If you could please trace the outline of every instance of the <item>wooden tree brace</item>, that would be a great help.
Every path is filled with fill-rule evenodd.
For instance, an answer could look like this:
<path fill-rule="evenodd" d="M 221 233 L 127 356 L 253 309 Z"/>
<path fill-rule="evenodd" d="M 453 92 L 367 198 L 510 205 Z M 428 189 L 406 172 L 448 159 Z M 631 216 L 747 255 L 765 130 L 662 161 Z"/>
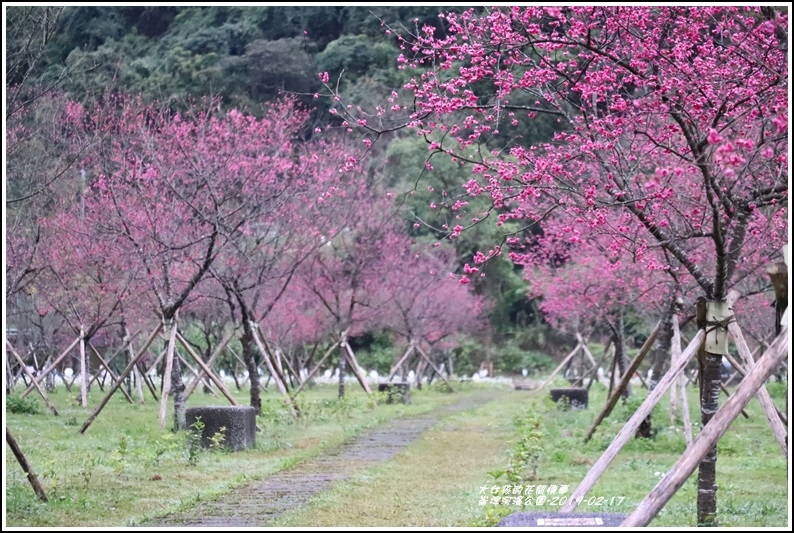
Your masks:
<path fill-rule="evenodd" d="M 201 358 L 192 348 L 187 342 L 182 335 L 176 332 L 176 338 L 193 358 L 203 371 L 229 401 L 233 406 L 238 406 L 239 404 L 226 388 L 221 381 L 211 370 Z"/>
<path fill-rule="evenodd" d="M 6 428 L 6 441 L 20 465 L 23 469 L 38 498 L 45 502 L 49 501 L 46 494 L 37 477 L 32 470 L 30 465 L 13 436 L 8 428 Z"/>
<path fill-rule="evenodd" d="M 7 339 L 6 340 L 6 347 L 14 356 L 19 362 L 24 373 L 32 380 L 32 384 L 38 391 L 46 403 L 48 407 L 55 416 L 59 416 L 59 414 L 53 403 L 52 403 L 44 390 L 29 371 L 23 359 L 19 355 Z"/>
<path fill-rule="evenodd" d="M 788 355 L 788 329 L 784 328 L 782 332 L 774 341 L 738 387 L 734 394 L 703 428 L 697 438 L 650 493 L 622 523 L 620 527 L 646 527 L 689 477 L 709 450 L 725 432 L 743 408 L 780 363 Z"/>
<path fill-rule="evenodd" d="M 705 339 L 705 331 L 700 329 L 689 345 L 678 360 L 674 363 L 626 424 L 618 433 L 616 437 L 570 496 L 567 503 L 560 508 L 560 512 L 572 512 L 590 490 L 622 448 L 634 435 L 641 422 L 650 414 L 654 407 L 669 388 L 672 382 L 697 352 Z"/>
<path fill-rule="evenodd" d="M 111 387 L 109 391 L 92 414 L 84 423 L 80 428 L 79 433 L 84 433 L 93 422 L 110 399 L 115 392 L 131 372 L 133 368 L 144 355 L 163 327 L 162 321 L 152 333 L 138 353 L 131 361 L 119 377 L 119 380 Z"/>
<path fill-rule="evenodd" d="M 41 382 L 47 374 L 53 370 L 71 351 L 80 341 L 80 337 L 77 337 L 55 360 L 55 361 L 42 371 L 38 377 L 26 389 L 19 397 L 24 397 L 32 391 L 36 386 L 36 384 Z"/>

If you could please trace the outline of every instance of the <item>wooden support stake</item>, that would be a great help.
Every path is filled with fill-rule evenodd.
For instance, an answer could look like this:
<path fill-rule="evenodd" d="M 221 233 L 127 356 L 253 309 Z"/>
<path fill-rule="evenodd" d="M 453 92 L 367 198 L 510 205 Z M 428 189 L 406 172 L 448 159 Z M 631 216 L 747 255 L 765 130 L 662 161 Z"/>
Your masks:
<path fill-rule="evenodd" d="M 106 361 L 102 357 L 90 341 L 86 343 L 104 367 L 110 376 L 112 381 L 117 380 L 117 377 Z M 128 392 L 122 387 L 120 389 L 129 403 L 134 403 Z"/>
<path fill-rule="evenodd" d="M 584 441 L 586 443 L 591 439 L 597 428 L 600 424 L 612 411 L 633 374 L 639 366 L 646 354 L 649 353 L 661 326 L 661 321 L 656 326 L 623 376 L 619 384 L 612 392 L 605 406 L 593 424 Z"/>
<path fill-rule="evenodd" d="M 146 352 L 161 330 L 163 326 L 162 321 L 155 329 L 146 341 L 140 351 L 132 360 L 120 375 L 118 381 L 113 385 L 92 414 L 84 423 L 78 433 L 84 433 L 95 419 L 108 402 L 117 389 L 129 375 L 133 368 Z"/>
<path fill-rule="evenodd" d="M 320 360 L 310 372 L 305 380 L 303 380 L 294 392 L 295 395 L 302 391 L 302 390 L 310 381 L 313 377 L 319 370 L 327 358 L 332 354 L 334 349 L 338 347 L 338 343 L 333 343 L 328 349 L 325 353 Z"/>
<path fill-rule="evenodd" d="M 286 378 L 277 363 L 275 355 L 271 349 L 258 323 L 252 323 L 256 332 L 255 337 L 259 337 L 265 350 L 263 357 L 266 355 L 265 360 L 269 363 L 268 366 L 269 370 L 274 377 L 274 380 L 280 381 L 285 392 L 289 396 L 288 392 L 290 388 L 289 384 Z"/>
<path fill-rule="evenodd" d="M 87 396 L 88 378 L 87 374 L 88 372 L 86 363 L 84 329 L 81 325 L 79 336 L 80 340 L 79 346 L 80 360 L 81 388 L 81 404 L 83 408 L 87 408 Z"/>
<path fill-rule="evenodd" d="M 371 390 L 360 367 L 351 347 L 349 345 L 345 339 L 342 343 L 345 349 L 344 355 L 350 364 L 354 374 L 362 387 L 367 394 L 371 394 Z"/>
<path fill-rule="evenodd" d="M 723 393 L 729 398 L 731 397 L 731 394 L 726 387 L 721 381 L 720 383 L 720 388 Z M 747 419 L 751 418 L 749 416 L 744 409 L 741 412 L 742 416 L 745 416 L 743 417 Z"/>
<path fill-rule="evenodd" d="M 741 410 L 757 392 L 765 381 L 771 376 L 775 369 L 788 355 L 788 328 L 784 328 L 738 387 L 734 394 L 703 428 L 694 442 L 648 495 L 622 523 L 621 527 L 646 527 L 690 476 L 703 458 L 725 432 L 738 416 Z"/>
<path fill-rule="evenodd" d="M 59 414 L 53 403 L 49 399 L 45 391 L 30 372 L 27 367 L 23 359 L 19 355 L 7 339 L 6 340 L 6 347 L 14 356 L 19 362 L 24 373 L 32 379 L 32 384 L 38 391 L 51 411 L 55 416 L 59 416 Z"/>
<path fill-rule="evenodd" d="M 545 386 L 549 384 L 556 375 L 568 362 L 571 359 L 578 353 L 582 346 L 581 344 L 577 344 L 575 348 L 566 356 L 560 364 L 551 374 L 536 390 L 541 391 Z"/>
<path fill-rule="evenodd" d="M 688 447 L 693 439 L 693 433 L 686 389 L 687 381 L 683 371 L 674 382 L 677 382 L 681 397 L 681 408 L 686 442 Z M 673 333 L 671 351 L 671 364 L 675 363 L 681 356 L 681 338 L 679 324 L 677 315 L 673 313 L 672 320 Z"/>
<path fill-rule="evenodd" d="M 590 378 L 588 383 L 586 387 L 588 391 L 589 391 L 594 381 L 597 377 L 598 370 L 604 362 L 608 356 L 608 352 L 609 351 L 605 350 L 601 357 L 594 367 L 586 374 L 581 377 L 574 385 L 575 386 L 579 385 L 580 386 L 584 384 L 584 380 L 589 376 Z"/>
<path fill-rule="evenodd" d="M 612 442 L 571 495 L 567 503 L 560 508 L 560 512 L 572 512 L 597 481 L 622 448 L 634 435 L 641 422 L 650 414 L 654 407 L 669 388 L 672 382 L 696 353 L 706 337 L 705 330 L 699 330 L 692 341 L 683 353 L 662 378 L 630 419 L 620 431 Z"/>
<path fill-rule="evenodd" d="M 26 475 L 37 497 L 42 501 L 47 502 L 48 500 L 43 488 L 34 472 L 10 431 L 6 426 L 6 441 Z"/>
<path fill-rule="evenodd" d="M 455 391 L 451 385 L 443 376 L 441 372 L 435 365 L 428 355 L 424 351 L 421 347 L 417 345 L 416 349 L 420 354 L 427 362 L 439 377 L 443 380 L 445 384 L 449 387 L 450 391 Z"/>
<path fill-rule="evenodd" d="M 237 330 L 235 329 L 229 331 L 212 353 L 205 365 L 211 369 L 216 359 L 223 351 L 234 336 Z M 199 383 L 207 375 L 202 371 L 198 377 L 192 381 L 186 389 L 185 394 L 187 400 Z"/>
<path fill-rule="evenodd" d="M 585 340 L 580 333 L 576 332 L 576 337 L 579 343 L 581 344 L 584 354 L 591 364 L 592 365 L 598 365 L 594 357 L 590 351 Z"/>
<path fill-rule="evenodd" d="M 278 388 L 290 408 L 290 412 L 294 418 L 298 418 L 300 415 L 298 410 L 293 400 L 289 394 L 283 381 L 277 376 L 275 368 L 270 358 L 269 351 L 264 340 L 259 338 L 259 331 L 258 324 L 252 321 L 251 326 L 253 333 L 253 337 L 268 368 L 275 381 Z"/>
<path fill-rule="evenodd" d="M 693 432 L 691 418 L 686 390 L 686 378 L 682 374 L 679 378 L 679 388 L 681 396 L 682 416 L 684 427 L 685 439 L 687 446 L 691 445 L 693 438 Z"/>
<path fill-rule="evenodd" d="M 154 369 L 156 374 L 156 369 L 162 359 L 163 359 L 167 352 L 167 339 L 162 339 L 166 344 L 166 349 L 162 350 L 151 365 L 147 368 L 145 368 L 146 375 Z"/>
<path fill-rule="evenodd" d="M 10 365 L 10 360 L 7 356 L 5 359 L 5 365 L 6 369 L 7 377 L 6 387 L 8 392 L 14 391 L 16 383 L 16 377 L 13 372 Z"/>
<path fill-rule="evenodd" d="M 240 405 L 223 384 L 221 380 L 214 374 L 187 342 L 182 335 L 177 332 L 176 337 L 187 351 L 193 358 L 203 371 L 229 401 L 234 406 Z"/>
<path fill-rule="evenodd" d="M 414 351 L 414 343 L 410 342 L 408 347 L 402 357 L 398 361 L 392 368 L 387 378 L 387 381 L 391 381 L 396 373 L 400 369 L 407 359 Z"/>
<path fill-rule="evenodd" d="M 757 390 L 758 398 L 775 436 L 785 457 L 788 457 L 787 436 L 787 429 L 783 426 L 773 401 L 763 382 Z M 746 366 L 746 370 L 752 369 L 757 363 L 752 359 L 752 355 L 746 343 L 739 325 L 735 322 L 731 322 L 728 327 L 728 331 L 733 339 L 739 353 L 743 359 Z"/>
<path fill-rule="evenodd" d="M 33 381 L 19 397 L 24 397 L 32 391 L 36 386 L 36 384 L 44 379 L 48 373 L 52 371 L 71 351 L 80 341 L 79 337 L 70 344 L 68 348 L 57 357 L 53 363 L 52 363 L 39 374 L 38 378 Z"/>

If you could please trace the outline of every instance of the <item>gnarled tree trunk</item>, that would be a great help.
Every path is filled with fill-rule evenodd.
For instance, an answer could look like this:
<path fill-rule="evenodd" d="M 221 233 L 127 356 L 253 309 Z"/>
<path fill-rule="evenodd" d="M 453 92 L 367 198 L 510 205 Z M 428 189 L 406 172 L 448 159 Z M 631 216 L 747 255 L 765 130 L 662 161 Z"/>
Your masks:
<path fill-rule="evenodd" d="M 258 372 L 258 368 L 255 357 L 255 348 L 254 333 L 251 324 L 249 320 L 242 320 L 243 332 L 241 339 L 243 359 L 249 376 L 250 390 L 250 405 L 255 409 L 257 414 L 261 414 L 261 405 L 260 384 Z"/>

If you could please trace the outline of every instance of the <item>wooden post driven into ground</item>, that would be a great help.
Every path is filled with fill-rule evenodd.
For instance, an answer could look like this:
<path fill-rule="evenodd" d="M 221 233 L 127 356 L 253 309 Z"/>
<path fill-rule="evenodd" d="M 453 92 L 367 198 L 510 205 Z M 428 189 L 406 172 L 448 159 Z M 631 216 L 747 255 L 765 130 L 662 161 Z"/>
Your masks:
<path fill-rule="evenodd" d="M 672 382 L 696 353 L 702 344 L 706 336 L 705 330 L 699 330 L 679 359 L 674 363 L 630 419 L 620 431 L 607 449 L 593 466 L 585 477 L 569 498 L 567 503 L 560 508 L 560 512 L 572 512 L 600 477 L 622 448 L 634 435 L 641 422 L 650 414 L 654 407 L 669 388 Z"/>
<path fill-rule="evenodd" d="M 622 523 L 620 527 L 646 527 L 695 470 L 701 460 L 715 444 L 737 417 L 742 409 L 771 375 L 776 367 L 786 358 L 788 351 L 788 328 L 784 328 L 738 387 L 733 395 L 703 428 L 695 441 L 649 494 Z"/>
<path fill-rule="evenodd" d="M 43 488 L 38 480 L 25 456 L 19 447 L 16 441 L 8 428 L 6 426 L 6 441 L 20 465 L 23 469 L 34 491 L 39 499 L 47 503 L 48 499 Z"/>

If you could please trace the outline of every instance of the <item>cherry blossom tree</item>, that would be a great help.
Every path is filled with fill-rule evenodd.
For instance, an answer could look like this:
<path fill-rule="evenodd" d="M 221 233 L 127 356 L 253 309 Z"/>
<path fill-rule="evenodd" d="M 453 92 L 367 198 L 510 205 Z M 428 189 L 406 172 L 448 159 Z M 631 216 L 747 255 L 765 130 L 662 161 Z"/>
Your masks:
<path fill-rule="evenodd" d="M 292 135 L 292 149 L 280 168 L 261 183 L 255 194 L 259 213 L 245 222 L 234 237 L 233 245 L 226 248 L 211 270 L 213 278 L 223 287 L 232 313 L 241 326 L 243 358 L 250 376 L 257 376 L 256 338 L 260 333 L 256 331 L 288 289 L 297 270 L 303 262 L 338 231 L 345 223 L 345 219 L 356 215 L 356 208 L 346 196 L 346 182 L 356 187 L 356 177 L 353 172 L 355 158 L 344 143 L 329 141 L 296 142 L 309 117 L 308 112 L 301 110 L 274 122 L 280 124 L 279 135 Z M 260 411 L 259 381 L 251 379 L 251 405 Z M 269 360 L 274 354 L 262 353 L 270 371 L 279 373 L 278 362 Z M 286 397 L 286 383 L 277 376 L 279 387 Z M 261 339 L 264 349 L 269 352 L 267 339 Z"/>
<path fill-rule="evenodd" d="M 99 217 L 93 234 L 114 252 L 117 261 L 138 267 L 154 303 L 154 309 L 170 332 L 169 353 L 165 379 L 169 379 L 174 399 L 175 427 L 184 428 L 184 389 L 179 361 L 172 357 L 177 313 L 205 277 L 219 254 L 268 205 L 260 203 L 263 189 L 274 193 L 266 187 L 290 166 L 293 132 L 290 128 L 280 129 L 281 121 L 292 118 L 292 105 L 288 102 L 274 104 L 262 120 L 234 109 L 223 114 L 212 101 L 183 111 L 172 111 L 161 105 L 145 105 L 135 97 L 110 96 L 94 109 L 74 109 L 72 120 L 81 131 L 97 137 L 97 146 L 85 163 L 92 184 L 85 196 L 85 209 Z"/>
<path fill-rule="evenodd" d="M 340 346 L 339 369 L 339 398 L 344 396 L 344 382 L 346 363 L 349 358 L 354 373 L 364 389 L 370 392 L 347 341 L 350 336 L 358 335 L 374 325 L 379 318 L 379 309 L 387 299 L 384 289 L 391 273 L 401 260 L 400 251 L 406 249 L 405 244 L 407 237 L 398 231 L 399 219 L 390 197 L 367 185 L 365 181 L 361 180 L 350 190 L 351 207 L 355 206 L 356 216 L 351 219 L 345 215 L 346 224 L 315 254 L 300 269 L 298 281 L 302 288 L 313 294 L 336 345 Z"/>
<path fill-rule="evenodd" d="M 388 327 L 408 344 L 408 348 L 392 370 L 392 375 L 408 360 L 413 351 L 418 351 L 420 358 L 419 370 L 431 364 L 435 373 L 440 372 L 431 358 L 433 350 L 441 351 L 455 346 L 456 335 L 475 335 L 483 328 L 484 298 L 474 294 L 469 283 L 461 283 L 452 273 L 456 268 L 453 252 L 439 247 L 413 244 L 406 242 L 406 248 L 399 254 L 403 257 L 400 268 L 391 273 L 384 288 L 388 297 L 384 314 Z M 474 275 L 477 269 L 466 265 L 467 274 Z M 417 371 L 417 386 L 421 385 L 422 372 Z"/>
<path fill-rule="evenodd" d="M 776 257 L 786 237 L 788 138 L 786 35 L 787 15 L 757 7 L 582 6 L 493 8 L 480 15 L 472 11 L 442 14 L 450 27 L 445 37 L 436 39 L 430 25 L 404 40 L 399 62 L 418 73 L 406 86 L 417 102 L 412 126 L 427 139 L 432 153 L 443 153 L 472 164 L 472 179 L 463 186 L 470 196 L 489 195 L 499 222 L 518 219 L 532 225 L 552 216 L 569 227 L 571 245 L 583 244 L 595 234 L 607 237 L 609 250 L 653 270 L 660 267 L 695 282 L 705 300 L 721 302 L 741 280 Z M 551 142 L 527 146 L 509 133 L 520 124 L 541 114 L 556 116 L 560 127 Z M 706 423 L 717 406 L 721 354 L 702 355 L 702 423 Z M 716 512 L 714 477 L 716 449 L 701 463 L 698 522 L 712 523 Z"/>

